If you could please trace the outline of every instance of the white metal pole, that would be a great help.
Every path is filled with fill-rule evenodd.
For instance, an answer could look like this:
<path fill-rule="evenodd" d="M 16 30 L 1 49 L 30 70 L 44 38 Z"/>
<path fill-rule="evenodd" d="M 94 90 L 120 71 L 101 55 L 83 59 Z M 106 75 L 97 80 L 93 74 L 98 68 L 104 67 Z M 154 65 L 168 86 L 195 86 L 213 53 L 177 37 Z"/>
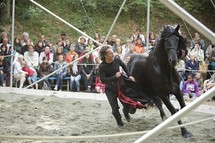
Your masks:
<path fill-rule="evenodd" d="M 176 122 L 184 116 L 189 113 L 201 104 L 207 100 L 211 97 L 215 95 L 215 87 L 213 87 L 213 88 L 206 92 L 186 106 L 182 109 L 180 110 L 176 113 L 163 122 L 162 123 L 151 130 L 146 134 L 140 138 L 135 141 L 134 143 L 143 143 L 149 142 L 149 140 L 160 134 L 162 132 L 167 129 L 167 127 L 171 125 L 172 123 Z"/>
<path fill-rule="evenodd" d="M 149 48 L 149 38 L 150 24 L 150 0 L 148 0 L 147 11 L 147 28 L 146 41 L 146 45 L 148 51 Z"/>
<path fill-rule="evenodd" d="M 160 0 L 161 4 L 162 3 L 177 15 L 183 19 L 190 25 L 206 37 L 213 42 L 215 42 L 215 33 L 213 32 L 204 25 L 190 14 L 177 4 L 172 0 Z"/>
<path fill-rule="evenodd" d="M 103 45 L 102 44 L 92 38 L 88 35 L 77 28 L 66 21 L 52 12 L 47 9 L 38 3 L 33 0 L 28 0 L 30 1 L 36 5 L 50 14 L 59 20 L 67 25 L 75 30 L 83 35 L 84 35 L 99 45 Z"/>
<path fill-rule="evenodd" d="M 12 75 L 13 71 L 13 59 L 14 45 L 14 28 L 15 14 L 15 0 L 13 0 L 12 13 L 12 32 L 11 47 L 11 65 L 10 80 L 10 86 L 12 89 L 13 77 L 13 73 Z"/>

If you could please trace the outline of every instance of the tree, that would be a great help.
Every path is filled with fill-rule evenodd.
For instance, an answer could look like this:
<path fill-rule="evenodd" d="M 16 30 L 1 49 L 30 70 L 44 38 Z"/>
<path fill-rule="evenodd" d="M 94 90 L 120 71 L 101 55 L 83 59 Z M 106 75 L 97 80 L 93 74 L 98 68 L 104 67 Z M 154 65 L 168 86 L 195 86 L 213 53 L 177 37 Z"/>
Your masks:
<path fill-rule="evenodd" d="M 12 0 L 0 0 L 0 18 L 2 23 L 5 23 L 3 22 L 9 20 L 11 11 L 10 10 L 10 1 Z"/>

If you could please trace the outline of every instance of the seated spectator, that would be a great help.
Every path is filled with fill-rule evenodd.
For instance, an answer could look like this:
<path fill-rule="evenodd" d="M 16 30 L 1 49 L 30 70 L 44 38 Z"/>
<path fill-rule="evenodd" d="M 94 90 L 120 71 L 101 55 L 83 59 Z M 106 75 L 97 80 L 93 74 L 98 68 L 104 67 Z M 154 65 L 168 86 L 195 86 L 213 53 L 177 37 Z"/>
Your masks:
<path fill-rule="evenodd" d="M 22 49 L 21 42 L 21 41 L 19 37 L 15 37 L 14 42 L 14 50 L 15 50 L 19 53 L 21 53 L 21 47 Z"/>
<path fill-rule="evenodd" d="M 57 80 L 56 79 L 56 84 L 54 90 L 58 90 L 61 91 L 62 89 L 63 78 L 66 76 L 67 72 L 67 68 L 64 68 L 60 70 L 55 74 L 55 76 Z M 58 70 L 59 69 L 67 64 L 64 60 L 64 58 L 63 54 L 62 54 L 58 56 L 58 60 L 55 62 L 54 67 L 54 71 Z"/>
<path fill-rule="evenodd" d="M 115 42 L 115 47 L 113 47 L 113 51 L 116 52 L 117 52 L 117 48 L 120 47 L 121 47 L 121 39 L 117 38 Z"/>
<path fill-rule="evenodd" d="M 105 93 L 105 84 L 102 83 L 99 76 L 96 76 L 95 83 L 95 91 L 98 93 Z"/>
<path fill-rule="evenodd" d="M 23 40 L 21 42 L 21 46 L 23 47 L 27 44 L 27 40 L 29 40 L 30 38 L 29 39 L 29 34 L 27 32 L 23 32 L 22 37 L 23 35 Z M 30 44 L 29 45 L 31 44 L 32 46 L 33 44 L 34 43 L 30 40 Z M 23 52 L 23 54 L 24 54 L 24 53 Z"/>
<path fill-rule="evenodd" d="M 65 56 L 70 50 L 70 47 L 71 43 L 68 38 L 67 38 L 64 45 L 63 46 L 63 52 Z"/>
<path fill-rule="evenodd" d="M 185 80 L 186 80 L 188 75 L 191 74 L 195 75 L 196 71 L 198 70 L 199 64 L 195 59 L 195 56 L 192 54 L 190 54 L 190 58 L 189 56 L 190 60 L 186 61 L 185 67 L 186 69 L 185 76 Z"/>
<path fill-rule="evenodd" d="M 203 89 L 203 77 L 201 72 L 197 72 L 195 76 L 195 81 L 197 82 L 199 90 L 199 94 L 200 96 L 203 92 L 202 93 Z"/>
<path fill-rule="evenodd" d="M 125 56 L 129 54 L 130 52 L 130 47 L 132 43 L 131 44 L 131 40 L 127 40 L 126 42 L 127 43 L 123 45 L 122 48 L 122 56 L 124 62 L 125 60 Z"/>
<path fill-rule="evenodd" d="M 205 92 L 209 90 L 210 89 L 215 86 L 215 72 L 211 77 L 211 78 L 204 81 L 204 85 L 203 85 L 204 87 L 204 91 L 202 92 Z"/>
<path fill-rule="evenodd" d="M 194 37 L 192 41 L 191 42 L 191 47 L 194 47 L 195 43 L 195 41 L 199 41 L 200 48 L 203 50 L 205 50 L 205 44 L 204 40 L 200 38 L 200 35 L 197 31 L 195 34 L 194 32 Z"/>
<path fill-rule="evenodd" d="M 7 75 L 5 74 L 9 71 L 7 71 L 8 69 L 6 68 L 8 68 L 6 64 L 4 62 L 4 56 L 0 56 L 0 86 L 5 86 L 6 84 L 5 85 Z"/>
<path fill-rule="evenodd" d="M 66 62 L 69 63 L 73 61 L 75 56 L 78 55 L 75 51 L 75 45 L 73 44 L 70 45 L 70 50 L 66 55 Z"/>
<path fill-rule="evenodd" d="M 36 70 L 32 67 L 28 67 L 28 66 L 27 62 L 23 61 L 22 64 L 23 71 L 27 72 L 27 76 L 26 77 L 28 81 L 29 85 L 30 85 L 35 82 L 37 81 L 37 74 Z M 35 84 L 36 89 L 38 89 L 38 84 Z M 33 88 L 32 85 L 31 88 Z"/>
<path fill-rule="evenodd" d="M 39 61 L 39 56 L 38 52 L 34 51 L 34 47 L 31 45 L 28 46 L 28 52 L 27 50 L 24 54 L 24 58 L 26 62 L 26 65 L 29 67 L 31 67 L 37 70 L 38 69 Z"/>
<path fill-rule="evenodd" d="M 138 54 L 143 53 L 146 51 L 145 47 L 143 46 L 142 41 L 139 37 L 136 42 L 136 44 L 134 48 L 134 52 Z"/>
<path fill-rule="evenodd" d="M 153 33 L 149 33 L 149 43 L 150 45 L 148 46 L 153 47 L 154 47 L 156 42 L 156 38 L 155 33 L 151 32 Z"/>
<path fill-rule="evenodd" d="M 46 45 L 50 45 L 49 44 L 45 38 L 45 36 L 43 35 L 41 35 L 39 41 L 36 43 L 41 43 L 42 44 L 42 48 L 45 48 Z"/>
<path fill-rule="evenodd" d="M 25 52 L 28 51 L 28 47 L 31 45 L 31 41 L 32 40 L 28 39 L 27 38 L 26 43 L 23 47 L 22 45 L 21 52 L 20 54 L 24 55 Z"/>
<path fill-rule="evenodd" d="M 79 56 L 83 54 L 87 46 L 85 44 L 86 39 L 85 38 L 81 38 L 79 43 L 77 44 L 76 44 L 75 48 L 75 52 L 79 54 Z"/>
<path fill-rule="evenodd" d="M 40 64 L 43 62 L 44 57 L 46 57 L 49 64 L 51 65 L 53 62 L 53 54 L 54 53 L 50 52 L 50 46 L 48 45 L 46 45 L 44 51 L 41 53 L 39 58 Z"/>
<path fill-rule="evenodd" d="M 95 46 L 92 40 L 90 39 L 88 39 L 88 43 L 86 49 L 88 49 L 90 51 L 94 50 Z"/>
<path fill-rule="evenodd" d="M 5 38 L 9 38 L 6 36 L 8 36 L 6 32 L 2 32 L 1 35 L 0 43 L 3 43 L 3 39 Z M 10 42 L 9 41 L 9 43 L 10 43 Z"/>
<path fill-rule="evenodd" d="M 13 57 L 13 64 L 12 62 L 13 66 L 18 59 L 18 57 L 20 53 L 18 53 L 14 48 L 13 50 L 13 54 L 12 51 L 12 47 L 10 47 L 10 53 L 12 53 Z M 8 58 L 10 58 L 9 60 L 11 63 L 11 57 Z"/>
<path fill-rule="evenodd" d="M 44 50 L 45 47 L 44 47 L 42 42 L 39 41 L 35 46 L 35 51 L 38 52 L 39 56 L 40 56 L 40 55 Z"/>
<path fill-rule="evenodd" d="M 177 66 L 176 64 L 175 68 L 178 72 L 180 76 L 184 79 L 185 79 L 185 61 L 184 60 L 180 58 L 178 61 Z"/>
<path fill-rule="evenodd" d="M 22 66 L 22 62 L 23 64 L 24 59 L 23 55 L 20 54 L 18 57 L 18 61 L 15 62 L 14 67 L 14 79 L 15 77 L 16 81 L 19 81 L 20 79 L 20 83 L 19 88 L 22 88 L 24 83 L 26 79 L 26 76 L 29 74 L 27 72 L 23 71 Z"/>
<path fill-rule="evenodd" d="M 122 49 L 122 47 L 117 47 L 117 49 L 115 53 L 114 52 L 115 56 L 116 57 L 117 57 L 121 59 L 122 60 L 123 60 Z"/>
<path fill-rule="evenodd" d="M 10 61 L 9 52 L 7 52 L 7 46 L 4 44 L 3 43 L 0 47 L 0 55 L 3 56 L 4 56 L 4 61 L 8 62 L 8 63 L 12 62 Z"/>
<path fill-rule="evenodd" d="M 188 96 L 190 99 L 192 99 L 190 98 L 194 99 L 199 96 L 199 91 L 197 82 L 195 82 L 194 78 L 195 77 L 191 74 L 188 75 L 188 80 L 184 82 L 182 90 L 185 100 Z"/>
<path fill-rule="evenodd" d="M 199 62 L 205 61 L 204 60 L 204 52 L 201 48 L 199 42 L 200 41 L 196 41 L 195 46 L 194 44 L 194 48 L 193 46 L 191 50 L 190 49 L 190 54 L 193 54 L 195 56 L 195 60 Z"/>
<path fill-rule="evenodd" d="M 108 45 L 111 45 L 114 52 L 116 52 L 116 43 L 117 35 L 112 35 L 110 41 L 108 41 Z"/>
<path fill-rule="evenodd" d="M 0 48 L 2 45 L 6 45 L 6 53 L 9 54 L 9 49 L 11 46 L 11 44 L 9 44 L 9 40 L 6 36 L 4 39 L 3 37 L 3 43 L 0 43 Z"/>
<path fill-rule="evenodd" d="M 215 41 L 214 44 L 212 41 L 208 46 L 205 52 L 205 62 L 208 66 L 208 70 L 212 70 L 215 69 L 215 57 L 213 61 L 211 56 L 213 56 L 211 54 L 215 48 L 214 49 L 215 45 Z M 209 79 L 213 73 L 208 71 L 207 74 L 206 80 L 207 79 Z M 212 63 L 214 60 L 214 64 Z"/>
<path fill-rule="evenodd" d="M 82 72 L 81 76 L 84 84 L 85 91 L 91 92 L 90 91 L 93 89 L 91 88 L 93 84 L 93 79 L 94 73 L 93 75 L 95 67 L 94 62 L 91 56 L 93 55 L 90 54 L 83 58 L 82 63 L 83 64 L 82 67 Z"/>
<path fill-rule="evenodd" d="M 48 58 L 45 56 L 44 58 L 43 56 L 42 63 L 40 65 L 38 73 L 41 78 L 48 75 L 52 72 L 51 64 L 48 62 Z M 51 86 L 48 80 L 48 78 L 49 77 L 45 78 L 44 82 L 42 82 L 42 85 L 39 86 L 43 87 L 44 85 L 44 83 L 45 82 L 49 89 L 50 90 L 51 90 Z"/>
<path fill-rule="evenodd" d="M 57 46 L 56 49 L 56 51 L 54 55 L 54 62 L 57 61 L 60 55 L 64 55 L 63 48 L 62 46 Z"/>
<path fill-rule="evenodd" d="M 83 38 L 85 39 L 85 43 L 83 44 L 87 45 L 88 43 L 88 37 L 87 37 L 84 35 L 80 36 L 78 39 L 78 43 L 80 43 L 82 37 Z M 85 33 L 85 32 L 84 31 L 84 33 Z"/>
<path fill-rule="evenodd" d="M 76 91 L 79 92 L 80 90 L 80 85 L 81 73 L 82 69 L 81 71 L 81 65 L 78 65 L 78 61 L 75 61 L 71 66 L 70 64 L 69 70 L 69 74 L 71 78 L 70 81 L 70 90 L 73 91 L 73 88 L 75 84 Z M 76 60 L 78 58 L 78 54 L 76 54 L 75 56 L 74 54 L 74 59 L 72 60 Z"/>

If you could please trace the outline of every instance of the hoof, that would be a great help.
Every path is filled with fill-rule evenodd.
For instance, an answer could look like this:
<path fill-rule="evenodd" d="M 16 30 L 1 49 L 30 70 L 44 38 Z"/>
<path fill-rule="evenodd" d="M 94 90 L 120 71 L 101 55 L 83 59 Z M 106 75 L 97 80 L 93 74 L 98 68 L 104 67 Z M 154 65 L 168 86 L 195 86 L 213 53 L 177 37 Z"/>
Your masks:
<path fill-rule="evenodd" d="M 192 133 L 188 132 L 184 132 L 186 133 L 182 133 L 182 136 L 185 138 L 189 138 L 193 136 Z"/>

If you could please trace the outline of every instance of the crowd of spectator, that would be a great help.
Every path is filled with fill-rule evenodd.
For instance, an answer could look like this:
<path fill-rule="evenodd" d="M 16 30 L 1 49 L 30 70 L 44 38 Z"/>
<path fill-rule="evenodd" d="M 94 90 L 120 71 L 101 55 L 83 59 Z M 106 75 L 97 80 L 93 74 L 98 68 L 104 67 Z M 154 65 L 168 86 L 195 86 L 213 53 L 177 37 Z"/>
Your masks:
<path fill-rule="evenodd" d="M 59 39 L 53 44 L 49 43 L 46 39 L 44 35 L 40 36 L 38 41 L 34 44 L 27 32 L 23 32 L 21 40 L 19 37 L 15 37 L 14 42 L 13 53 L 12 52 L 11 43 L 6 32 L 2 32 L 0 42 L 0 86 L 10 86 L 10 74 L 13 74 L 13 83 L 18 82 L 20 88 L 33 83 L 43 77 L 75 60 L 86 53 L 93 50 L 99 45 L 83 35 L 78 38 L 76 42 L 71 42 L 65 32 L 62 32 Z M 210 43 L 206 46 L 205 41 L 201 38 L 199 33 L 197 31 L 187 47 L 188 53 L 184 59 L 179 59 L 176 68 L 183 80 L 182 92 L 186 95 L 191 98 L 194 96 L 199 96 L 215 85 L 215 77 L 214 73 L 215 67 L 215 43 Z M 44 84 L 50 90 L 63 90 L 64 77 L 70 77 L 70 91 L 80 91 L 80 90 L 88 92 L 104 92 L 104 86 L 101 82 L 98 75 L 98 65 L 101 61 L 97 50 L 87 56 L 67 67 L 60 70 L 52 76 L 56 79 L 54 83 L 50 82 L 49 78 L 47 78 L 42 82 L 31 87 L 32 88 L 40 89 L 44 87 Z M 133 34 L 129 36 L 125 43 L 116 35 L 112 35 L 107 44 L 111 45 L 116 57 L 121 59 L 127 64 L 131 55 L 135 53 L 138 54 L 149 54 L 150 49 L 154 47 L 159 39 L 153 32 L 149 34 L 149 45 L 146 47 L 146 38 L 139 28 Z M 105 38 L 102 36 L 96 33 L 94 38 L 98 43 L 103 43 Z M 13 65 L 13 71 L 9 71 L 11 70 L 10 66 Z M 13 60 L 11 64 L 11 55 L 13 55 Z"/>

